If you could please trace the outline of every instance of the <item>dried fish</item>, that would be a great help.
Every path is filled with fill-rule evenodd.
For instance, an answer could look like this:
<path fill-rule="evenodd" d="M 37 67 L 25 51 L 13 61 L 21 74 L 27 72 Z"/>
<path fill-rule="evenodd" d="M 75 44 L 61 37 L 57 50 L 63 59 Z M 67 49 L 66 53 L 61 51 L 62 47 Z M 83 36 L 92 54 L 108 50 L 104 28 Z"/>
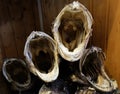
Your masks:
<path fill-rule="evenodd" d="M 102 62 L 103 58 L 101 58 L 101 56 L 104 57 L 103 55 L 104 55 L 101 48 L 95 47 L 91 47 L 93 48 L 86 49 L 86 50 L 80 61 L 79 65 L 80 69 L 80 75 L 89 82 L 89 84 L 93 86 L 96 89 L 103 92 L 111 92 L 117 89 L 118 85 L 117 87 L 117 83 L 114 82 L 109 78 L 104 69 L 103 60 Z M 88 65 L 90 66 L 87 66 Z"/>
<path fill-rule="evenodd" d="M 3 64 L 2 71 L 4 76 L 8 82 L 12 84 L 12 89 L 22 91 L 27 89 L 30 88 L 31 84 L 31 78 L 30 73 L 25 62 L 23 60 L 15 58 L 8 58 L 10 59 L 6 59 Z"/>
<path fill-rule="evenodd" d="M 28 37 L 25 45 L 24 52 L 24 56 L 26 57 L 26 61 L 28 65 L 31 72 L 36 75 L 42 80 L 46 82 L 50 82 L 56 80 L 58 76 L 59 72 L 58 61 L 58 57 L 57 53 L 56 44 L 54 40 L 50 36 L 43 32 L 35 31 L 33 31 Z"/>
<path fill-rule="evenodd" d="M 57 43 L 58 48 L 58 52 L 64 59 L 69 61 L 72 62 L 76 61 L 80 59 L 86 47 L 89 40 L 89 38 L 91 35 L 91 31 L 92 31 L 91 27 L 92 25 L 93 19 L 90 13 L 87 9 L 87 8 L 77 1 L 74 1 L 73 3 L 66 5 L 58 15 L 55 20 L 53 25 L 52 32 L 53 32 L 54 38 Z"/>

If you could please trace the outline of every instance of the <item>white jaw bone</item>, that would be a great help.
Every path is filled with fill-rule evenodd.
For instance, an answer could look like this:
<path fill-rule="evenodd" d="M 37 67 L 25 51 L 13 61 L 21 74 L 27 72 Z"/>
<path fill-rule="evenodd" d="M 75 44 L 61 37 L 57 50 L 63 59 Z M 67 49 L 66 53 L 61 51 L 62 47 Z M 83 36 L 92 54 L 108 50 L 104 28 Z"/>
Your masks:
<path fill-rule="evenodd" d="M 35 31 L 33 31 L 29 36 L 27 39 L 24 50 L 24 55 L 26 58 L 27 63 L 31 72 L 36 75 L 42 80 L 46 82 L 50 82 L 56 80 L 58 76 L 59 72 L 58 63 L 58 59 L 56 45 L 55 41 L 48 35 L 43 32 Z M 48 65 L 49 63 L 49 67 Z"/>
<path fill-rule="evenodd" d="M 80 3 L 76 1 L 68 5 L 66 5 L 58 15 L 55 20 L 53 26 L 52 30 L 54 37 L 55 41 L 56 40 L 58 48 L 58 51 L 59 53 L 64 59 L 69 61 L 72 62 L 76 61 L 80 59 L 82 55 L 84 50 L 86 47 L 89 40 L 89 38 L 91 35 L 91 31 L 92 31 L 91 27 L 92 25 L 93 19 L 89 11 Z"/>

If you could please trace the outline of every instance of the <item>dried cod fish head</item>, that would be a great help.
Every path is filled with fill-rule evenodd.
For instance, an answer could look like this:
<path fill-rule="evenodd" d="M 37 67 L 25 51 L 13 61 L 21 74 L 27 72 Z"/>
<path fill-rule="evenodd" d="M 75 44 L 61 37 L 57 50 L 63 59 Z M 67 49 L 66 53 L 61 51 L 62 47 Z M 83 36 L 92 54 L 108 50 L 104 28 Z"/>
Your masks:
<path fill-rule="evenodd" d="M 23 60 L 15 58 L 9 58 L 11 59 L 6 59 L 3 64 L 2 71 L 4 76 L 9 83 L 11 83 L 14 90 L 18 90 L 22 91 L 28 89 L 31 85 L 31 78 L 30 73 L 27 67 L 25 62 Z"/>
<path fill-rule="evenodd" d="M 89 38 L 91 35 L 91 31 L 92 31 L 91 27 L 92 25 L 93 19 L 90 13 L 87 9 L 87 8 L 77 1 L 74 1 L 74 2 L 65 6 L 58 15 L 55 20 L 53 26 L 52 30 L 54 37 L 55 41 L 56 40 L 58 47 L 58 51 L 59 53 L 64 59 L 69 61 L 72 62 L 79 60 L 81 57 L 85 48 L 86 48 Z"/>
<path fill-rule="evenodd" d="M 46 82 L 50 82 L 56 80 L 56 79 L 58 76 L 59 72 L 58 63 L 58 59 L 56 45 L 55 41 L 48 35 L 46 33 L 42 32 L 33 31 L 29 36 L 27 39 L 24 50 L 24 55 L 26 58 L 26 60 L 31 72 L 36 75 L 42 80 Z"/>
<path fill-rule="evenodd" d="M 105 59 L 105 56 L 101 48 L 95 47 L 91 47 L 93 48 L 87 49 L 84 53 L 84 54 L 81 59 L 79 65 L 80 73 L 80 77 L 81 77 L 89 82 L 89 84 L 90 84 L 95 88 L 100 91 L 105 92 L 111 92 L 116 89 L 118 88 L 116 87 L 118 87 L 116 82 L 111 80 L 106 73 L 104 69 L 103 63 Z"/>

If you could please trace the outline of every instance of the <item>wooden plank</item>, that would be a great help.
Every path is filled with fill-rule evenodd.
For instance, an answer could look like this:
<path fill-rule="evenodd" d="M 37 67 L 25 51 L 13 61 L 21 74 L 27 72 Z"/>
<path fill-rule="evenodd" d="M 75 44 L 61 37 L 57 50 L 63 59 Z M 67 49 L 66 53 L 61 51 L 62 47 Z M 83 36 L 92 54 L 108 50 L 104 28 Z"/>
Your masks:
<path fill-rule="evenodd" d="M 6 5 L 4 5 L 5 1 L 3 0 L 1 0 L 0 3 L 0 25 L 5 23 L 10 20 L 8 14 Z"/>
<path fill-rule="evenodd" d="M 6 11 L 6 9 L 3 7 L 3 2 L 2 1 L 0 2 L 0 26 L 1 24 L 6 23 L 7 20 L 8 20 L 8 15 L 5 15 L 6 13 L 4 11 Z M 6 57 L 6 55 L 5 55 L 5 50 L 3 46 L 3 40 L 2 40 L 2 37 L 0 32 L 0 49 L 1 49 L 1 52 L 3 57 Z M 4 13 L 3 13 L 4 12 Z"/>
<path fill-rule="evenodd" d="M 18 58 L 24 58 L 23 51 L 24 51 L 24 47 L 25 43 L 26 35 L 25 29 L 22 21 L 18 20 L 20 21 L 13 21 L 12 23 L 15 35 L 16 47 L 16 48 L 18 52 Z"/>
<path fill-rule="evenodd" d="M 9 35 L 8 37 L 6 33 L 10 31 L 11 30 L 10 23 L 7 22 L 10 20 L 8 14 L 7 9 L 5 4 L 4 6 L 4 0 L 0 0 L 0 94 L 10 94 L 9 88 L 6 82 L 4 76 L 3 78 L 2 70 L 3 58 L 5 58 L 9 56 L 16 56 L 16 54 L 13 50 L 12 52 L 13 48 L 12 50 L 13 45 L 15 47 L 13 43 L 11 43 L 10 39 L 11 39 Z M 7 46 L 8 49 L 6 49 Z M 14 54 L 9 54 L 12 53 Z"/>
<path fill-rule="evenodd" d="M 11 27 L 11 23 L 7 22 L 7 23 L 0 26 L 0 29 L 1 37 L 3 41 L 3 45 L 5 49 L 6 57 L 17 57 L 17 52 L 15 43 L 14 39 L 15 41 L 13 31 Z"/>
<path fill-rule="evenodd" d="M 120 6 L 120 1 L 118 0 L 111 1 L 113 0 L 110 1 L 109 12 L 109 17 L 108 21 L 109 21 L 108 31 L 107 35 L 108 34 L 107 50 L 107 59 L 105 64 L 106 68 L 107 71 L 111 78 L 115 79 L 116 80 L 117 80 L 119 88 L 120 88 L 120 41 L 119 43 L 120 37 L 120 10 L 119 12 Z"/>
<path fill-rule="evenodd" d="M 35 30 L 35 20 L 34 22 L 35 18 L 33 16 L 34 12 L 32 11 L 33 9 L 32 10 L 33 5 L 33 1 L 32 0 L 28 1 L 27 2 L 28 2 L 26 5 L 26 2 L 27 1 L 21 0 L 19 1 L 11 1 L 10 5 L 9 7 L 11 16 L 13 20 L 12 19 L 12 24 L 14 31 L 15 34 L 16 48 L 18 52 L 18 57 L 20 58 L 24 58 L 23 54 L 25 42 L 26 41 L 26 37 L 34 30 Z"/>
<path fill-rule="evenodd" d="M 13 28 L 13 33 L 14 31 L 15 38 L 14 42 L 16 43 L 16 47 L 18 55 L 18 58 L 24 58 L 23 53 L 24 47 L 26 36 L 26 31 L 24 26 L 23 19 L 24 7 L 22 5 L 22 0 L 17 1 L 13 0 L 11 1 L 10 2 L 10 3 L 8 7 L 9 7 L 8 10 L 9 8 L 9 12 L 12 19 L 11 24 Z"/>
<path fill-rule="evenodd" d="M 4 1 L 1 1 L 2 5 L 1 17 L 3 18 L 2 23 L 0 26 L 0 31 L 1 35 L 0 33 L 2 39 L 1 39 L 3 43 L 3 46 L 5 50 L 6 57 L 16 57 L 17 56 L 17 52 L 15 43 L 14 39 L 15 41 L 13 29 L 12 28 L 10 20 L 11 21 L 10 15 L 8 9 L 8 2 Z M 4 18 L 5 16 L 5 20 Z"/>
<path fill-rule="evenodd" d="M 0 47 L 1 53 L 3 57 L 6 57 L 5 50 L 3 46 L 3 41 L 1 37 L 1 32 L 0 34 Z"/>
<path fill-rule="evenodd" d="M 23 20 L 26 31 L 26 36 L 27 36 L 33 31 L 34 31 L 36 26 L 35 25 L 35 19 L 33 13 L 34 15 L 33 8 L 34 7 L 33 4 L 34 1 L 33 0 L 29 0 L 25 1 L 23 0 L 23 3 L 22 1 L 24 9 Z M 27 1 L 27 5 L 26 3 Z"/>
<path fill-rule="evenodd" d="M 101 1 L 97 0 L 93 0 L 93 15 L 94 21 L 93 30 L 92 39 L 93 37 L 92 42 L 92 44 L 95 46 L 97 46 L 101 48 L 105 51 L 106 46 L 105 42 L 106 44 L 106 32 L 107 34 L 105 23 L 106 23 L 107 15 L 106 17 L 107 5 L 106 7 L 107 3 L 107 0 L 99 0 Z"/>

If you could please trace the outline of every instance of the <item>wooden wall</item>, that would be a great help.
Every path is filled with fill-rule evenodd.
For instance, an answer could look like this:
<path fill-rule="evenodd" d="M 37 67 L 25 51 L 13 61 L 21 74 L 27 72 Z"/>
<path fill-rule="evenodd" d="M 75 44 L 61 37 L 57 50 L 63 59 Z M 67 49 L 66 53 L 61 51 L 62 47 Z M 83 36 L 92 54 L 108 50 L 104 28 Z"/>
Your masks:
<path fill-rule="evenodd" d="M 120 0 L 113 0 L 115 1 L 110 0 L 109 3 L 109 12 L 108 21 L 108 25 L 107 29 L 108 27 L 107 38 L 107 49 L 106 53 L 107 55 L 107 59 L 105 65 L 106 65 L 106 69 L 110 75 L 110 76 L 114 78 L 118 81 L 119 85 L 120 88 L 120 53 L 119 55 L 120 51 Z"/>
<path fill-rule="evenodd" d="M 31 31 L 36 30 L 40 30 L 39 18 L 37 6 L 37 0 L 0 0 L 0 47 L 2 52 L 2 56 L 3 58 L 14 57 L 24 58 L 23 53 L 24 45 L 27 37 L 30 33 Z M 120 86 L 120 53 L 120 41 L 119 43 L 120 37 L 120 11 L 119 13 L 120 5 L 120 1 L 118 0 L 77 0 L 79 1 L 86 6 L 91 13 L 94 19 L 93 30 L 93 35 L 90 40 L 90 44 L 96 46 L 101 47 L 106 54 L 107 58 L 105 64 L 106 71 L 107 71 L 110 76 L 111 77 L 117 80 Z M 67 4 L 73 1 L 74 0 L 41 0 L 42 10 L 44 28 L 44 32 L 45 32 L 52 36 L 51 31 L 52 23 L 62 8 Z"/>
<path fill-rule="evenodd" d="M 30 33 L 31 31 L 35 30 L 39 30 L 39 26 L 37 9 L 37 3 L 32 0 L 0 0 L 0 46 L 2 49 L 2 51 L 3 57 L 7 58 L 8 57 L 22 57 L 23 59 L 23 50 L 26 38 Z"/>

